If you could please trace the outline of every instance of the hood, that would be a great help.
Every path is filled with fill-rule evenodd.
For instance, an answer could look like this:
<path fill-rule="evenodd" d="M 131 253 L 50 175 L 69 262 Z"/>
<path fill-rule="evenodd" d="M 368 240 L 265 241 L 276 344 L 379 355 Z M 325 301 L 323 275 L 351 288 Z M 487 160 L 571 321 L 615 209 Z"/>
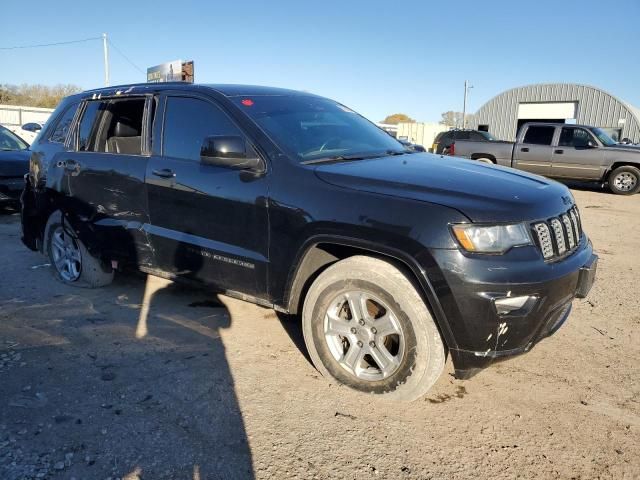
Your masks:
<path fill-rule="evenodd" d="M 31 153 L 29 150 L 1 151 L 0 149 L 0 178 L 5 177 L 23 177 L 29 170 L 29 161 Z"/>
<path fill-rule="evenodd" d="M 640 152 L 640 144 L 635 144 L 631 145 L 627 144 L 618 144 L 610 146 L 605 148 L 615 149 L 617 151 L 621 150 L 631 152 L 636 154 Z"/>
<path fill-rule="evenodd" d="M 346 188 L 433 203 L 457 209 L 474 222 L 516 222 L 545 218 L 567 210 L 573 202 L 573 198 L 567 187 L 557 182 L 510 168 L 488 165 L 474 161 L 429 154 L 412 154 L 321 165 L 315 168 L 316 175 L 325 182 Z"/>

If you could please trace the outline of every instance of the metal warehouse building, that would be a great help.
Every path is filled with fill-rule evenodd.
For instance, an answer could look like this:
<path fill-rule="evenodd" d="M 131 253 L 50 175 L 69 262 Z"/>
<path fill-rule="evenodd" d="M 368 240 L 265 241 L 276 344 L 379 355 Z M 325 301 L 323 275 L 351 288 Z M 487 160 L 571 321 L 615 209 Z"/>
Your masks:
<path fill-rule="evenodd" d="M 488 131 L 499 139 L 514 140 L 520 126 L 529 121 L 539 121 L 559 123 L 576 123 L 602 127 L 615 141 L 627 138 L 635 142 L 640 142 L 640 110 L 598 88 L 577 84 L 556 83 L 532 85 L 511 89 L 493 98 L 479 109 L 471 125 L 480 130 Z"/>

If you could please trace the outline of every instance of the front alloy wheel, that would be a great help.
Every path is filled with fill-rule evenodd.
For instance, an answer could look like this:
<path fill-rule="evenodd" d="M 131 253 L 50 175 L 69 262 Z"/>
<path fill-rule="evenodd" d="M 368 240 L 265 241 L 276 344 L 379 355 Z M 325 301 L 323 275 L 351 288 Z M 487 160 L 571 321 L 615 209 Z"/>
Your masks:
<path fill-rule="evenodd" d="M 331 301 L 324 319 L 324 334 L 329 349 L 333 357 L 345 370 L 361 380 L 372 381 L 388 378 L 396 372 L 404 356 L 405 341 L 401 325 L 393 311 L 381 300 L 368 292 L 351 290 L 340 294 Z"/>
<path fill-rule="evenodd" d="M 411 401 L 425 394 L 442 373 L 445 360 L 445 349 L 435 322 L 422 298 L 409 278 L 393 264 L 385 260 L 364 256 L 353 256 L 335 263 L 322 272 L 309 288 L 304 301 L 302 320 L 305 343 L 314 365 L 322 375 L 359 392 L 380 395 L 393 400 Z"/>
<path fill-rule="evenodd" d="M 613 193 L 623 195 L 630 195 L 636 193 L 640 190 L 640 169 L 632 166 L 621 166 L 614 170 L 609 177 L 609 187 Z"/>

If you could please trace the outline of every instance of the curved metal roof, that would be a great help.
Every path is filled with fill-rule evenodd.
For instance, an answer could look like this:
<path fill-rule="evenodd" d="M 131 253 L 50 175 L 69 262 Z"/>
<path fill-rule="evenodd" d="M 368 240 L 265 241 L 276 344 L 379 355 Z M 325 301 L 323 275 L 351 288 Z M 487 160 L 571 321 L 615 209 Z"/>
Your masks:
<path fill-rule="evenodd" d="M 640 109 L 634 107 L 603 90 L 592 86 L 569 83 L 550 83 L 529 85 L 510 89 L 496 96 L 483 105 L 476 114 L 474 121 L 475 125 L 488 123 L 490 132 L 499 138 L 508 139 L 513 139 L 517 132 L 518 105 L 522 103 L 570 102 L 577 102 L 576 123 L 609 128 L 622 128 L 622 137 L 628 137 L 635 141 L 640 141 Z"/>

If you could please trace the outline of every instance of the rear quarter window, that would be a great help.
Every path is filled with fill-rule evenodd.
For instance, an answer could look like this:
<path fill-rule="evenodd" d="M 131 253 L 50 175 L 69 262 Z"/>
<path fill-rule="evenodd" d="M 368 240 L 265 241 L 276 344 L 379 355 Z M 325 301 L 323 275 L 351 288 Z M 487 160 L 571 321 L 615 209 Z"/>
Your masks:
<path fill-rule="evenodd" d="M 48 129 L 46 140 L 53 143 L 64 143 L 68 134 L 79 105 L 79 103 L 76 103 L 69 106 L 58 116 L 54 120 L 53 124 Z"/>

